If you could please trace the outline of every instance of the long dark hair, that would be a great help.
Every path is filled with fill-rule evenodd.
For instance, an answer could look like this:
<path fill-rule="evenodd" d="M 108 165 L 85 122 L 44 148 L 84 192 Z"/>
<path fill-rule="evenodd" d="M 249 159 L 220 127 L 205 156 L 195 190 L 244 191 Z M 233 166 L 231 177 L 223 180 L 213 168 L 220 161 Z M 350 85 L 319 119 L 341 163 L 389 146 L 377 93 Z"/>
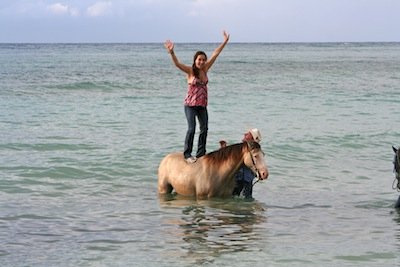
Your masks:
<path fill-rule="evenodd" d="M 206 60 L 207 60 L 207 54 L 206 56 L 205 52 L 201 51 L 197 51 L 194 56 L 193 61 L 192 69 L 193 75 L 197 78 L 199 78 L 199 70 L 196 66 L 195 62 L 198 56 L 203 55 L 204 55 Z"/>

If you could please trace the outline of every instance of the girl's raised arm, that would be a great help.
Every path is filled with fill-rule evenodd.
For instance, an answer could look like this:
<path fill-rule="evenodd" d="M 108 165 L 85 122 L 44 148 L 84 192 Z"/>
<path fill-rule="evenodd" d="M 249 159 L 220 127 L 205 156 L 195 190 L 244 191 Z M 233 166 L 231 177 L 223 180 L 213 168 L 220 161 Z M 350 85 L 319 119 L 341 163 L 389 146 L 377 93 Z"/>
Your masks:
<path fill-rule="evenodd" d="M 181 70 L 189 75 L 191 73 L 192 69 L 191 67 L 184 64 L 180 63 L 174 52 L 174 44 L 172 41 L 168 40 L 164 43 L 164 45 L 167 50 L 171 55 L 171 57 L 175 66 Z"/>
<path fill-rule="evenodd" d="M 230 36 L 226 31 L 223 31 L 224 41 L 215 49 L 213 53 L 209 59 L 206 63 L 206 71 L 208 71 L 214 63 L 217 58 L 222 51 L 226 44 L 228 43 Z"/>

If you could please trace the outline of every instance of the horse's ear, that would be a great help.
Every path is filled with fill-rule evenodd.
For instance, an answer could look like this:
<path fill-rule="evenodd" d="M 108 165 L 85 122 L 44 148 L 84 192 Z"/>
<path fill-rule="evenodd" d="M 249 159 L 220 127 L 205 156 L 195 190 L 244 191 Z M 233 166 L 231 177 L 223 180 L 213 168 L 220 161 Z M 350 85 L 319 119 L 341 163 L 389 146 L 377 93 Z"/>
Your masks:
<path fill-rule="evenodd" d="M 397 150 L 393 145 L 392 148 L 395 154 L 396 152 L 397 154 Z"/>
<path fill-rule="evenodd" d="M 253 141 L 245 141 L 248 145 L 248 146 L 250 149 L 259 148 L 261 147 L 260 144 L 252 140 Z"/>

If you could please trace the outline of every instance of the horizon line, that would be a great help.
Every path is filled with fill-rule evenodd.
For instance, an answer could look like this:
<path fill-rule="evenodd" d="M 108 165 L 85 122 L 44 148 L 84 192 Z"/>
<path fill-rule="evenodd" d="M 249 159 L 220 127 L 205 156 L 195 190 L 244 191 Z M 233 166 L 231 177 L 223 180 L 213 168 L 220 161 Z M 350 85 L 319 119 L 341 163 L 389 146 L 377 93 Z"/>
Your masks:
<path fill-rule="evenodd" d="M 229 44 L 344 44 L 349 43 L 347 44 L 356 43 L 400 43 L 400 41 L 295 41 L 273 42 L 264 41 L 242 42 L 229 42 Z M 150 42 L 152 41 L 146 42 L 85 42 L 87 41 L 81 42 L 1 42 L 0 40 L 0 44 L 161 44 L 165 42 Z M 219 43 L 218 41 L 214 42 L 195 42 L 191 41 L 185 42 L 180 42 L 178 41 L 173 43 L 182 44 L 212 44 Z"/>

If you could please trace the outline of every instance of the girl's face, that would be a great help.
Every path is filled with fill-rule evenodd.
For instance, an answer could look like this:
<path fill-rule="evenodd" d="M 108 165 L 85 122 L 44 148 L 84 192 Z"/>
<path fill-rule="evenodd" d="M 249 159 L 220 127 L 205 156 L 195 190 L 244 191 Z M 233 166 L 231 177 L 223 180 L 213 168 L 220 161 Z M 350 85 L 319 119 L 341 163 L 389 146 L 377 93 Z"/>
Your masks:
<path fill-rule="evenodd" d="M 204 66 L 206 62 L 206 56 L 202 54 L 198 55 L 195 61 L 195 64 L 198 69 L 202 69 Z"/>
<path fill-rule="evenodd" d="M 250 132 L 248 132 L 244 134 L 243 141 L 253 141 L 254 140 L 253 137 Z"/>

